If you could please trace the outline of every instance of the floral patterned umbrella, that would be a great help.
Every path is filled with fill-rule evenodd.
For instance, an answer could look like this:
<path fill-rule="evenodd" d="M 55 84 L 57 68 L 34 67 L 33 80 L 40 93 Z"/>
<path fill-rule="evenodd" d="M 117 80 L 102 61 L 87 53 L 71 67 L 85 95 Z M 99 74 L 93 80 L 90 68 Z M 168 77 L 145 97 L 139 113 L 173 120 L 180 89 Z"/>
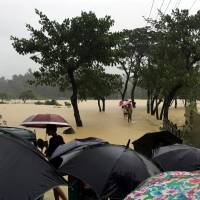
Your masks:
<path fill-rule="evenodd" d="M 190 172 L 172 171 L 170 172 L 166 172 L 155 176 L 148 179 L 125 198 L 124 200 L 151 200 L 149 199 L 158 200 L 196 200 L 200 199 L 200 171 Z"/>

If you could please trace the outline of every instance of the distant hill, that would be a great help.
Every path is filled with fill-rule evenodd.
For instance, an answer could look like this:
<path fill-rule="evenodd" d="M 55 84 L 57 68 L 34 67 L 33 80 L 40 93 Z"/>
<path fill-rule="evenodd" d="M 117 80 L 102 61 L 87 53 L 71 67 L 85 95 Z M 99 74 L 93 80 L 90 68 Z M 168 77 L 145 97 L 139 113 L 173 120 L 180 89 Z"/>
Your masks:
<path fill-rule="evenodd" d="M 10 95 L 11 98 L 18 98 L 20 93 L 23 91 L 28 90 L 32 90 L 35 95 L 38 99 L 42 99 L 46 98 L 51 99 L 69 99 L 71 95 L 72 91 L 68 90 L 64 92 L 61 92 L 58 87 L 40 86 L 34 87 L 36 86 L 30 86 L 27 82 L 27 81 L 32 79 L 33 78 L 33 74 L 31 70 L 27 70 L 29 71 L 26 74 L 22 75 L 14 75 L 13 74 L 12 79 L 7 79 L 4 77 L 0 77 L 0 92 L 5 92 Z M 140 88 L 136 88 L 135 95 L 136 98 L 141 99 L 145 99 L 146 97 L 146 92 L 145 90 Z M 119 99 L 121 98 L 120 94 L 113 94 L 107 99 Z M 131 89 L 129 86 L 128 89 L 127 94 L 131 94 Z M 126 95 L 128 96 L 125 98 L 130 98 L 130 95 Z"/>

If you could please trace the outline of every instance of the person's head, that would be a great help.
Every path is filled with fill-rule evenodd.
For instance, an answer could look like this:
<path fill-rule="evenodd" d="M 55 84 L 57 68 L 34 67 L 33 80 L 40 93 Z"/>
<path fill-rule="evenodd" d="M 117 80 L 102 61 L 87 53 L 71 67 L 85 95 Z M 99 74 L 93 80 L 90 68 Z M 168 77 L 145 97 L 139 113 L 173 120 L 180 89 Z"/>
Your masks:
<path fill-rule="evenodd" d="M 57 126 L 52 124 L 50 124 L 46 126 L 46 131 L 47 135 L 56 135 L 57 130 Z"/>

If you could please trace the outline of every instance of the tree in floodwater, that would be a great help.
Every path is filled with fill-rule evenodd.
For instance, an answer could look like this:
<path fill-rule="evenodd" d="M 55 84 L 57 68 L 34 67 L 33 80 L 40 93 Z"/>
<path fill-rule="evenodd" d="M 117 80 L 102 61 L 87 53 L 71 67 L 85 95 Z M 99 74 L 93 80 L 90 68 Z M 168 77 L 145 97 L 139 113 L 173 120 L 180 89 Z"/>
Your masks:
<path fill-rule="evenodd" d="M 10 97 L 9 96 L 6 92 L 0 92 L 0 95 L 1 103 L 4 103 L 4 100 L 6 100 Z"/>
<path fill-rule="evenodd" d="M 25 104 L 27 100 L 32 99 L 36 99 L 36 97 L 33 92 L 32 90 L 27 90 L 22 92 L 21 92 L 19 96 L 19 99 L 22 99 Z"/>
<path fill-rule="evenodd" d="M 97 18 L 95 14 L 91 12 L 87 13 L 83 11 L 80 16 L 69 19 L 65 19 L 61 24 L 55 21 L 51 21 L 47 16 L 37 10 L 36 13 L 39 17 L 39 23 L 42 27 L 39 29 L 35 29 L 30 25 L 26 25 L 28 30 L 30 33 L 30 38 L 28 39 L 23 38 L 19 39 L 16 37 L 11 37 L 12 43 L 13 46 L 18 53 L 24 55 L 31 54 L 31 59 L 40 65 L 39 71 L 34 73 L 35 80 L 34 83 L 42 85 L 57 86 L 64 90 L 71 86 L 72 92 L 71 101 L 77 126 L 83 126 L 79 112 L 77 100 L 78 91 L 75 74 L 78 69 L 87 68 L 93 65 L 93 63 L 101 63 L 107 66 L 113 61 L 113 54 L 116 43 L 116 35 L 110 32 L 110 27 L 113 26 L 114 22 L 108 15 L 103 18 Z"/>
<path fill-rule="evenodd" d="M 78 78 L 77 79 L 79 95 L 80 99 L 85 100 L 89 98 L 93 98 L 97 100 L 98 102 L 99 112 L 103 111 L 104 113 L 105 109 L 105 102 L 106 98 L 115 93 L 119 91 L 119 90 L 122 86 L 122 80 L 120 75 L 114 74 L 109 74 L 105 73 L 105 70 L 101 67 L 97 67 L 99 68 L 94 67 L 93 69 L 85 69 L 81 71 L 77 74 Z M 102 105 L 101 107 L 101 103 L 102 101 Z"/>
<path fill-rule="evenodd" d="M 143 62 L 145 62 L 147 58 L 148 53 L 152 38 L 152 34 L 148 27 L 144 27 L 142 28 L 138 28 L 131 30 L 126 30 L 126 34 L 128 35 L 128 44 L 129 48 L 133 53 L 134 51 L 134 57 L 135 63 L 132 68 L 131 70 L 132 74 L 131 79 L 131 87 L 132 85 L 131 92 L 131 98 L 133 106 L 134 106 L 135 102 L 135 91 L 136 87 L 138 84 L 139 76 L 140 78 L 141 69 L 143 66 Z"/>
<path fill-rule="evenodd" d="M 168 119 L 169 108 L 174 98 L 176 98 L 177 92 L 182 88 L 188 86 L 192 88 L 198 83 L 199 69 L 198 63 L 200 60 L 200 12 L 198 12 L 194 15 L 189 15 L 188 10 L 184 10 L 181 11 L 177 10 L 173 11 L 171 15 L 165 15 L 160 13 L 160 20 L 150 20 L 151 26 L 152 31 L 154 31 L 156 36 L 153 44 L 151 44 L 151 48 L 149 56 L 149 60 L 152 66 L 154 66 L 154 70 L 156 70 L 158 81 L 160 88 L 159 94 L 163 97 L 163 103 L 160 115 L 160 119 L 164 118 Z"/>
<path fill-rule="evenodd" d="M 145 28 L 138 28 L 131 30 L 124 30 L 121 34 L 121 40 L 118 47 L 119 49 L 119 55 L 118 61 L 119 65 L 118 68 L 124 72 L 124 85 L 121 95 L 122 93 L 122 100 L 124 100 L 127 92 L 128 85 L 131 81 L 132 88 L 131 89 L 131 94 L 130 94 L 132 101 L 132 102 L 134 106 L 135 96 L 135 89 L 137 85 L 139 76 L 140 73 L 142 60 L 147 52 L 149 47 L 150 39 L 151 34 L 150 33 L 148 27 L 143 27 Z"/>

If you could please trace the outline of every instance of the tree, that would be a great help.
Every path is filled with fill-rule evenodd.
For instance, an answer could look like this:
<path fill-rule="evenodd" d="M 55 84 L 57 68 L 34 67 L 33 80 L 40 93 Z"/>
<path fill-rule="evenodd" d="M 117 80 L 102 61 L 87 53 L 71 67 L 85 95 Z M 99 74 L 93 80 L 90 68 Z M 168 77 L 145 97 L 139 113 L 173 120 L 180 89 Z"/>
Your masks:
<path fill-rule="evenodd" d="M 9 96 L 8 95 L 6 92 L 1 92 L 0 95 L 1 103 L 4 103 L 4 100 L 8 99 Z"/>
<path fill-rule="evenodd" d="M 118 46 L 118 54 L 116 54 L 117 58 L 117 63 L 119 64 L 118 69 L 122 70 L 124 72 L 123 77 L 123 88 L 121 92 L 121 99 L 123 100 L 125 99 L 128 87 L 128 85 L 135 63 L 135 52 L 130 43 L 129 38 L 130 32 L 126 30 L 124 30 L 124 31 L 120 33 L 120 40 Z"/>
<path fill-rule="evenodd" d="M 151 113 L 151 115 L 155 115 L 156 113 L 156 118 L 159 119 L 160 119 L 158 109 L 159 106 L 162 101 L 163 98 L 162 93 L 162 85 L 160 82 L 160 74 L 163 72 L 159 71 L 163 68 L 159 68 L 155 65 L 153 65 L 149 62 L 147 62 L 142 68 L 140 73 L 139 84 L 142 88 L 146 89 L 147 93 L 147 113 Z"/>
<path fill-rule="evenodd" d="M 151 35 L 147 26 L 143 28 L 138 28 L 131 30 L 124 30 L 122 34 L 121 35 L 122 38 L 119 47 L 119 57 L 120 57 L 118 62 L 120 63 L 119 69 L 123 70 L 125 73 L 125 78 L 124 89 L 122 93 L 122 100 L 124 100 L 127 91 L 128 85 L 129 80 L 131 80 L 132 87 L 131 92 L 131 97 L 133 105 L 134 107 L 135 101 L 135 89 L 137 85 L 139 76 L 140 73 L 142 60 L 147 53 L 150 43 Z"/>
<path fill-rule="evenodd" d="M 163 118 L 168 119 L 168 114 L 171 103 L 176 96 L 177 92 L 182 88 L 187 86 L 192 87 L 197 84 L 199 73 L 199 69 L 198 62 L 200 59 L 200 17 L 200 12 L 194 15 L 189 15 L 188 10 L 184 10 L 181 11 L 177 10 L 173 11 L 171 15 L 165 15 L 160 13 L 160 20 L 150 20 L 152 32 L 154 30 L 156 35 L 154 43 L 151 46 L 149 57 L 149 61 L 154 68 L 158 76 L 159 80 L 159 84 L 161 87 L 159 93 L 164 98 L 163 104 L 160 115 L 160 118 L 165 117 Z"/>
<path fill-rule="evenodd" d="M 134 108 L 135 102 L 135 90 L 138 83 L 138 80 L 140 76 L 142 65 L 143 62 L 145 62 L 147 57 L 150 45 L 152 38 L 152 33 L 147 26 L 142 28 L 138 28 L 128 31 L 127 32 L 129 40 L 129 45 L 132 50 L 133 52 L 134 50 L 135 64 L 132 69 L 132 74 L 133 74 L 131 78 L 132 80 L 131 98 L 133 106 Z"/>
<path fill-rule="evenodd" d="M 104 111 L 105 111 L 105 100 L 106 98 L 114 93 L 118 92 L 122 85 L 121 75 L 111 74 L 107 74 L 102 67 L 97 67 L 99 68 L 94 67 L 93 69 L 85 69 L 80 72 L 79 70 L 78 79 L 78 83 L 79 95 L 80 99 L 86 100 L 88 98 L 93 98 L 97 100 L 98 102 L 99 112 Z M 102 107 L 101 104 L 101 100 L 102 102 Z"/>
<path fill-rule="evenodd" d="M 32 99 L 36 99 L 36 98 L 34 94 L 31 90 L 25 90 L 27 91 L 23 91 L 19 96 L 19 99 L 22 99 L 25 104 L 27 100 Z"/>
<path fill-rule="evenodd" d="M 11 37 L 13 42 L 13 46 L 17 52 L 23 55 L 28 54 L 32 54 L 31 59 L 41 65 L 40 70 L 34 73 L 37 84 L 42 84 L 54 86 L 57 85 L 63 90 L 69 87 L 72 88 L 71 102 L 74 110 L 74 114 L 77 126 L 82 126 L 82 122 L 80 116 L 77 101 L 78 90 L 75 75 L 76 71 L 81 68 L 89 68 L 95 63 L 101 63 L 107 66 L 113 61 L 114 48 L 116 44 L 116 34 L 110 33 L 110 28 L 115 22 L 108 16 L 98 19 L 94 13 L 91 12 L 87 13 L 82 11 L 81 16 L 70 19 L 66 19 L 61 23 L 49 20 L 47 16 L 36 10 L 36 13 L 40 18 L 39 22 L 42 28 L 38 30 L 27 24 L 28 31 L 32 34 L 30 39 Z"/>

